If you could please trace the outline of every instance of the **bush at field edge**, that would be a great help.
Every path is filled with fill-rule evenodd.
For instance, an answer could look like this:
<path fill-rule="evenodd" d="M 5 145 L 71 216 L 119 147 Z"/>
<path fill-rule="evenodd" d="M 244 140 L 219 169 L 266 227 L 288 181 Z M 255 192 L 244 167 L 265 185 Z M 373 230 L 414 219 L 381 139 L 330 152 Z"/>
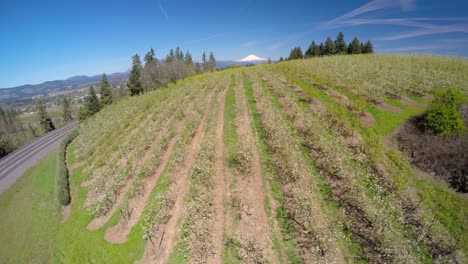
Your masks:
<path fill-rule="evenodd" d="M 450 135 L 457 132 L 463 131 L 465 128 L 462 120 L 458 111 L 466 100 L 461 90 L 454 88 L 448 88 L 444 89 L 439 89 L 435 91 L 434 99 L 429 106 L 424 119 L 424 126 L 426 129 L 442 135 Z"/>
<path fill-rule="evenodd" d="M 71 199 L 70 193 L 69 180 L 69 174 L 66 162 L 66 150 L 68 146 L 78 135 L 78 130 L 74 130 L 65 137 L 62 142 L 59 148 L 57 159 L 56 180 L 56 191 L 57 199 L 60 205 L 64 205 L 64 206 L 69 204 Z"/>

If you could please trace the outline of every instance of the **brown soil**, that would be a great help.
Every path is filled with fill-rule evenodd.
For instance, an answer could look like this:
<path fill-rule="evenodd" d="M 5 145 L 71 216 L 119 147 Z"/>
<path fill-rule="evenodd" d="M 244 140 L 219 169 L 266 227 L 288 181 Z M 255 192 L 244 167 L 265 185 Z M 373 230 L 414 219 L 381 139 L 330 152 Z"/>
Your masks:
<path fill-rule="evenodd" d="M 66 222 L 69 217 L 71 213 L 71 202 L 69 205 L 62 207 L 62 220 L 61 222 L 62 224 Z"/>
<path fill-rule="evenodd" d="M 386 111 L 397 113 L 403 113 L 404 110 L 400 108 L 389 104 L 384 102 L 380 102 L 375 106 L 381 110 Z"/>
<path fill-rule="evenodd" d="M 255 137 L 251 129 L 251 122 L 247 107 L 245 104 L 246 100 L 242 81 L 236 88 L 236 98 L 242 103 L 241 112 L 236 119 L 238 139 L 242 139 L 242 143 L 250 145 L 250 149 L 252 152 L 253 159 L 251 161 L 252 175 L 248 176 L 239 174 L 237 186 L 237 191 L 236 195 L 240 202 L 241 206 L 241 217 L 239 221 L 239 227 L 240 235 L 250 243 L 256 250 L 255 254 L 265 254 L 265 256 L 257 256 L 257 259 L 265 259 L 274 263 L 278 262 L 277 256 L 272 248 L 270 224 L 264 208 L 265 193 L 263 183 L 262 172 L 259 154 L 257 151 Z"/>
<path fill-rule="evenodd" d="M 311 99 L 309 105 L 310 108 L 319 116 L 323 115 L 327 110 L 324 104 L 320 101 L 317 99 Z"/>
<path fill-rule="evenodd" d="M 157 248 L 152 246 L 150 243 L 147 243 L 143 257 L 138 263 L 167 263 L 170 255 L 173 250 L 176 237 L 180 231 L 177 225 L 184 213 L 184 200 L 190 186 L 189 178 L 189 172 L 193 165 L 199 148 L 200 142 L 204 135 L 204 129 L 208 114 L 211 100 L 215 91 L 213 90 L 209 97 L 201 120 L 186 152 L 185 165 L 174 173 L 173 178 L 175 201 L 174 205 L 172 209 L 170 218 L 166 224 L 160 227 L 162 236 Z"/>
<path fill-rule="evenodd" d="M 223 159 L 224 146 L 223 137 L 224 118 L 225 100 L 226 94 L 231 83 L 229 82 L 219 99 L 220 108 L 218 112 L 216 130 L 216 150 L 215 173 L 215 189 L 214 191 L 215 197 L 214 201 L 215 215 L 213 231 L 214 235 L 214 255 L 208 259 L 208 263 L 222 263 L 221 259 L 223 242 L 223 228 L 225 221 L 223 212 L 224 208 L 223 206 L 226 192 L 225 177 L 225 169 Z"/>
<path fill-rule="evenodd" d="M 340 103 L 342 105 L 348 108 L 352 108 L 353 106 L 349 98 L 333 89 L 327 88 L 329 89 L 324 90 L 324 91 L 328 96 L 332 98 L 336 101 Z M 315 83 L 314 85 L 316 85 Z"/>
<path fill-rule="evenodd" d="M 349 136 L 344 138 L 344 141 L 347 146 L 351 148 L 355 148 L 359 147 L 360 143 L 362 142 L 362 138 L 360 134 L 356 131 L 353 131 L 353 134 Z"/>
<path fill-rule="evenodd" d="M 451 177 L 459 175 L 466 178 L 468 175 L 468 144 L 468 134 L 464 133 L 450 136 L 441 136 L 426 132 L 421 128 L 422 116 L 417 116 L 410 119 L 398 127 L 386 140 L 386 144 L 391 145 L 394 141 L 401 150 L 407 154 L 413 164 L 421 170 L 429 174 L 438 181 L 450 182 Z"/>
<path fill-rule="evenodd" d="M 179 121 L 177 125 L 177 134 L 170 141 L 164 154 L 162 155 L 160 164 L 153 175 L 150 177 L 146 177 L 143 182 L 144 190 L 142 195 L 135 197 L 129 201 L 128 207 L 131 212 L 128 219 L 122 217 L 118 224 L 106 230 L 104 237 L 106 241 L 113 243 L 123 243 L 127 241 L 127 237 L 133 227 L 138 223 L 150 196 L 160 176 L 164 170 L 171 156 L 173 148 L 179 137 L 180 131 L 183 123 Z M 148 158 L 147 152 L 144 157 Z"/>
<path fill-rule="evenodd" d="M 359 118 L 362 124 L 366 127 L 370 127 L 374 125 L 376 121 L 372 114 L 366 111 L 362 113 L 362 114 Z"/>
<path fill-rule="evenodd" d="M 426 108 L 427 106 L 426 104 L 417 102 L 408 98 L 404 97 L 401 98 L 400 97 L 398 101 L 404 105 L 417 108 Z"/>

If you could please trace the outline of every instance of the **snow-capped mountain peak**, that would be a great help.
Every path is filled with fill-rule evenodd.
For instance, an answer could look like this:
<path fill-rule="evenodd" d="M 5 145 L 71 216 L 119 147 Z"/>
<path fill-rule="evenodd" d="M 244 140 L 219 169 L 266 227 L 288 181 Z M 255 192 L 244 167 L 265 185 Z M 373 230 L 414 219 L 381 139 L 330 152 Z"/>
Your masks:
<path fill-rule="evenodd" d="M 264 61 L 267 59 L 258 57 L 255 55 L 250 55 L 246 57 L 238 61 L 238 62 L 242 62 L 257 61 Z"/>

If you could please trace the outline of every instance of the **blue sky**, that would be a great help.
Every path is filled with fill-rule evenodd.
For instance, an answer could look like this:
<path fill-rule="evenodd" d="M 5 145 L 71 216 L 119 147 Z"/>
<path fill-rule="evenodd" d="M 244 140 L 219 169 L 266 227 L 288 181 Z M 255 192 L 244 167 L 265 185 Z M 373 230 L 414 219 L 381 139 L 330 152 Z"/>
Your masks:
<path fill-rule="evenodd" d="M 9 87 L 24 84 L 34 84 L 49 80 L 62 79 L 77 75 L 91 75 L 124 71 L 130 67 L 132 53 L 142 55 L 153 46 L 158 57 L 164 57 L 170 48 L 180 46 L 182 50 L 190 50 L 195 59 L 200 59 L 202 51 L 213 51 L 218 60 L 238 60 L 250 54 L 273 59 L 288 55 L 291 47 L 300 45 L 305 50 L 312 40 L 324 41 L 327 36 L 335 38 L 338 32 L 344 32 L 347 43 L 356 35 L 362 40 L 372 39 L 377 53 L 428 53 L 468 57 L 468 0 L 373 0 L 281 1 L 272 0 L 198 1 L 167 0 L 99 1 L 51 1 L 0 0 L 0 87 Z"/>

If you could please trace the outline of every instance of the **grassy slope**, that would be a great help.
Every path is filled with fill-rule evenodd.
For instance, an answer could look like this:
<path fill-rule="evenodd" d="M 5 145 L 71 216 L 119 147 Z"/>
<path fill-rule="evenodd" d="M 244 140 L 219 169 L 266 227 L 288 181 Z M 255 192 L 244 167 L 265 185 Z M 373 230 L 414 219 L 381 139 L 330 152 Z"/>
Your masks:
<path fill-rule="evenodd" d="M 90 175 L 82 172 L 83 166 L 73 171 L 71 176 L 72 204 L 72 212 L 66 224 L 60 224 L 62 218 L 61 211 L 56 202 L 54 191 L 54 178 L 56 153 L 54 153 L 26 172 L 10 190 L 0 195 L 0 263 L 58 262 L 65 263 L 128 263 L 140 258 L 143 253 L 145 242 L 142 229 L 137 227 L 132 230 L 126 243 L 119 245 L 111 245 L 103 239 L 105 229 L 116 224 L 120 217 L 117 212 L 106 225 L 94 232 L 87 231 L 86 226 L 92 219 L 89 212 L 82 206 L 89 188 L 83 188 L 79 185 Z M 376 97 L 382 95 L 372 88 L 386 82 L 396 82 L 394 78 L 401 78 L 405 76 L 385 76 L 380 78 L 370 77 L 366 80 L 356 80 L 363 77 L 359 74 L 349 77 L 345 74 L 330 75 L 335 71 L 341 72 L 345 70 L 334 64 L 341 59 L 347 65 L 352 64 L 353 56 L 345 57 L 335 57 L 282 63 L 271 67 L 263 66 L 246 69 L 246 71 L 259 69 L 276 72 L 286 77 L 293 83 L 301 87 L 306 95 L 319 100 L 329 108 L 333 108 L 340 117 L 345 119 L 343 123 L 360 132 L 368 148 L 384 153 L 393 161 L 405 177 L 401 179 L 401 183 L 413 189 L 420 195 L 423 205 L 432 212 L 435 218 L 454 237 L 462 235 L 460 243 L 464 252 L 468 251 L 467 239 L 463 227 L 467 223 L 466 210 L 468 204 L 467 200 L 426 180 L 417 178 L 412 173 L 407 162 L 400 154 L 390 150 L 382 150 L 381 139 L 408 117 L 421 113 L 424 109 L 405 106 L 393 99 L 383 98 L 386 103 L 403 108 L 403 112 L 399 114 L 381 110 L 364 100 L 365 90 L 358 90 L 356 94 L 338 85 L 345 83 L 352 87 L 369 87 Z M 353 104 L 371 113 L 376 119 L 376 124 L 370 128 L 363 127 L 355 116 L 339 106 L 332 98 L 297 77 L 296 71 L 305 74 L 347 96 Z M 456 84 L 465 78 L 466 60 L 459 60 L 409 57 L 402 60 L 423 64 L 417 69 L 427 73 L 426 69 L 433 67 L 439 71 L 438 77 L 446 77 L 448 72 L 453 72 L 452 84 Z M 257 133 L 263 170 L 269 174 L 274 175 L 271 157 L 266 149 L 264 137 L 250 83 L 243 78 L 235 81 L 244 81 L 249 108 L 252 116 L 252 125 Z M 232 146 L 237 142 L 233 120 L 235 116 L 234 110 L 235 96 L 232 90 L 233 83 L 226 97 L 224 142 L 227 154 L 225 160 L 229 165 Z M 91 138 L 82 144 L 88 147 L 98 142 L 107 149 L 99 154 L 108 158 L 106 152 L 113 148 L 115 142 L 107 142 L 106 138 L 113 138 L 110 134 L 101 134 L 102 128 L 98 124 L 105 116 L 105 112 L 89 126 Z M 280 236 L 273 241 L 275 247 L 285 255 L 281 257 L 286 263 L 298 260 L 294 239 L 283 241 Z M 165 170 L 153 192 L 152 197 L 165 193 L 170 181 L 170 176 Z M 434 77 L 429 81 L 424 81 L 416 87 L 418 91 L 429 94 L 436 85 L 449 83 L 450 79 L 430 82 Z M 282 202 L 281 183 L 274 177 L 269 180 L 275 200 Z M 146 95 L 136 99 L 143 105 L 130 108 L 137 113 L 142 109 L 148 110 L 155 101 Z M 126 112 L 127 125 L 117 128 L 123 132 L 129 126 L 134 130 L 143 118 L 136 118 L 133 114 Z M 393 57 L 372 55 L 381 58 L 381 63 L 388 61 L 389 65 L 398 66 L 397 56 Z M 283 226 L 283 236 L 288 236 L 286 222 L 282 223 L 281 206 L 275 216 Z M 232 251 L 225 250 L 224 261 L 229 262 L 237 260 Z M 122 105 L 114 106 L 106 112 L 128 105 L 129 100 L 123 100 Z M 164 89 L 160 98 L 175 93 Z M 359 56 L 354 59 L 362 64 L 366 56 Z M 420 102 L 427 101 L 412 95 L 407 96 Z M 73 154 L 69 156 L 69 164 L 76 162 Z M 75 153 L 76 142 L 71 145 L 71 153 Z M 446 68 L 447 63 L 454 63 L 453 67 Z M 309 161 L 309 167 L 314 167 L 313 161 Z M 176 263 L 181 259 L 170 259 Z M 468 87 L 462 86 L 465 91 Z"/>

